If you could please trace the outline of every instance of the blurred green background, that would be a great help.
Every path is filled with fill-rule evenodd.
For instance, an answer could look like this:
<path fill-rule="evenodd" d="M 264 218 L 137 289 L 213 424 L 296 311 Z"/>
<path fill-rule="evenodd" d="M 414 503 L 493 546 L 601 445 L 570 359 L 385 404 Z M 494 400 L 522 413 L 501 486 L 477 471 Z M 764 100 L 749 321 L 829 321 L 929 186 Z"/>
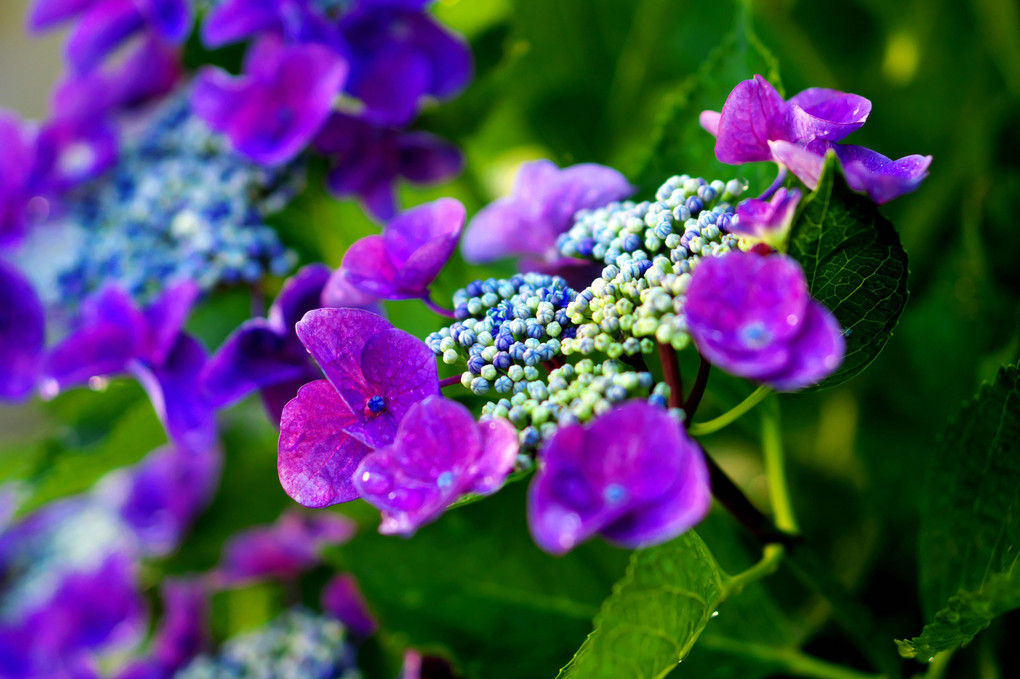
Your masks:
<path fill-rule="evenodd" d="M 889 640 L 916 634 L 924 622 L 917 596 L 917 494 L 932 450 L 947 419 L 1002 364 L 1020 356 L 1020 5 L 1013 0 L 849 0 L 837 3 L 773 0 L 752 3 L 751 28 L 776 61 L 787 96 L 807 87 L 828 87 L 864 95 L 875 105 L 867 125 L 848 139 L 894 158 L 915 153 L 934 155 L 930 176 L 918 191 L 881 208 L 897 228 L 910 259 L 910 300 L 896 332 L 871 369 L 841 388 L 781 398 L 794 497 L 806 539 L 821 548 L 842 580 L 861 591 Z M 726 37 L 745 22 L 738 4 L 667 0 L 439 0 L 434 13 L 469 39 L 475 54 L 478 78 L 459 100 L 427 108 L 419 126 L 456 141 L 467 152 L 467 172 L 453 184 L 426 190 L 404 190 L 405 205 L 453 194 L 473 211 L 507 190 L 520 161 L 545 156 L 563 165 L 589 161 L 614 165 L 647 188 L 648 167 L 665 171 L 651 185 L 696 167 L 661 167 L 686 154 L 686 145 L 650 159 L 666 121 L 687 120 L 691 159 L 699 158 L 712 139 L 689 128 L 702 104 L 718 109 L 735 81 L 718 82 L 703 63 L 736 50 Z M 155 420 L 135 385 L 115 383 L 105 394 L 71 393 L 49 404 L 0 409 L 3 473 L 29 482 L 33 504 L 83 488 L 106 469 L 138 459 L 157 443 Z M 238 527 L 271 520 L 289 503 L 275 479 L 275 431 L 252 400 L 222 415 L 227 456 L 222 492 L 184 550 L 151 574 L 212 566 L 224 537 Z M 526 541 L 521 493 L 507 490 L 504 497 L 459 510 L 411 542 L 381 544 L 370 534 L 333 557 L 348 567 L 382 558 L 410 563 L 430 544 L 443 551 L 470 525 L 497 526 L 516 535 L 505 539 L 518 547 L 505 569 L 548 569 L 549 581 L 529 578 L 521 587 L 549 587 L 570 580 L 574 561 L 544 558 Z M 314 180 L 308 193 L 276 220 L 286 241 L 306 260 L 338 265 L 346 245 L 374 228 L 357 205 L 327 199 Z M 777 615 L 791 636 L 809 640 L 808 651 L 857 665 L 861 660 L 827 621 L 826 610 L 782 573 L 767 586 L 786 611 Z M 0 45 L 0 103 L 34 116 L 42 113 L 40 94 L 23 83 L 40 47 L 24 47 L 14 3 L 3 3 Z M 757 440 L 757 418 L 707 439 L 706 446 L 761 506 L 768 506 Z M 1005 651 L 1018 623 L 1015 615 L 1000 621 L 954 659 L 948 676 L 1009 677 L 1018 667 Z M 265 586 L 236 593 L 217 603 L 217 633 L 224 634 L 266 620 L 283 600 L 283 593 Z M 213 348 L 248 314 L 247 291 L 221 293 L 195 315 L 189 326 Z M 591 628 L 582 612 L 541 648 L 526 634 L 519 638 L 520 654 L 535 653 L 534 676 L 553 676 Z M 724 515 L 699 530 L 726 570 L 735 571 L 750 553 Z M 747 677 L 737 661 L 698 647 L 677 676 Z M 621 552 L 592 545 L 607 572 L 575 586 L 596 604 L 622 570 Z M 460 550 L 458 578 L 479 577 L 501 544 L 475 537 Z M 720 411 L 750 391 L 749 386 L 714 375 L 701 417 Z M 439 323 L 412 303 L 390 305 L 391 319 L 422 337 Z M 443 629 L 455 650 L 486 645 L 465 635 L 468 624 L 493 624 L 465 616 Z M 455 260 L 439 279 L 441 297 L 481 272 Z M 509 641 L 473 668 L 486 668 L 515 648 Z M 380 646 L 417 640 L 413 625 Z M 537 623 L 523 615 L 504 624 L 517 631 Z M 731 65 L 722 72 L 740 79 L 752 76 Z M 774 604 L 748 605 L 748 619 Z M 471 606 L 496 606 L 497 599 L 475 598 Z M 371 520 L 356 504 L 345 510 Z M 1003 662 L 998 675 L 989 660 L 998 656 Z M 424 615 L 421 601 L 404 609 Z"/>

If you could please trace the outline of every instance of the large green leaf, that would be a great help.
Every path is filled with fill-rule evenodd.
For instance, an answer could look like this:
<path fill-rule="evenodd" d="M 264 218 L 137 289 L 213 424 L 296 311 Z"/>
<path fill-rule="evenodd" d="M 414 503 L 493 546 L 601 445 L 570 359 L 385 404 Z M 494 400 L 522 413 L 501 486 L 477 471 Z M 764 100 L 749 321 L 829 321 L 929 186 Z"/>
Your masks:
<path fill-rule="evenodd" d="M 834 154 L 830 153 L 816 190 L 805 198 L 792 228 L 789 252 L 803 266 L 812 296 L 833 312 L 843 328 L 846 341 L 846 353 L 842 366 L 817 388 L 823 388 L 843 383 L 858 374 L 874 360 L 888 340 L 906 304 L 908 271 L 907 258 L 894 228 L 867 197 L 854 193 L 847 185 Z"/>
<path fill-rule="evenodd" d="M 619 581 L 594 621 L 594 629 L 573 659 L 560 673 L 560 678 L 611 679 L 648 679 L 665 676 L 684 659 L 720 604 L 730 593 L 728 580 L 697 533 L 690 532 L 659 546 L 634 552 L 625 577 Z"/>
<path fill-rule="evenodd" d="M 1020 459 L 1020 369 L 1016 365 L 1003 367 L 993 384 L 986 384 L 952 421 L 930 462 L 923 495 L 920 553 L 922 595 L 927 612 L 935 618 L 917 638 L 899 643 L 902 655 L 925 658 L 968 641 L 997 615 L 1020 606 L 1020 574 L 1016 570 L 1020 549 Z"/>
<path fill-rule="evenodd" d="M 552 557 L 536 548 L 527 530 L 525 518 L 525 483 L 513 483 L 488 499 L 448 511 L 438 522 L 422 528 L 410 541 L 365 531 L 347 545 L 330 554 L 332 564 L 355 574 L 384 632 L 403 635 L 408 643 L 417 647 L 447 647 L 466 677 L 488 679 L 553 676 L 564 660 L 582 643 L 600 603 L 609 593 L 613 584 L 623 573 L 628 553 L 594 541 L 580 546 L 564 557 Z"/>
<path fill-rule="evenodd" d="M 752 193 L 763 190 L 771 181 L 776 171 L 772 162 L 746 165 L 739 169 L 720 163 L 715 156 L 715 138 L 700 126 L 699 117 L 703 110 L 720 110 L 730 91 L 740 82 L 760 73 L 779 88 L 778 63 L 753 32 L 747 3 L 738 1 L 734 27 L 709 56 L 697 72 L 691 75 L 669 98 L 661 110 L 652 142 L 638 164 L 633 175 L 643 192 L 651 192 L 673 174 L 682 173 L 702 176 L 710 180 L 741 176 L 750 180 Z"/>

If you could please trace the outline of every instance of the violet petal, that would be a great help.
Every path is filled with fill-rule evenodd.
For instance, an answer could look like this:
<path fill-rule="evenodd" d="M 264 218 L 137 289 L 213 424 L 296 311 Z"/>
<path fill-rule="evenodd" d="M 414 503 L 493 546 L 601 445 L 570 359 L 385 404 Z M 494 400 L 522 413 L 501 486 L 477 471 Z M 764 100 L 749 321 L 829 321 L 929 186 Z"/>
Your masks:
<path fill-rule="evenodd" d="M 355 578 L 351 574 L 341 573 L 332 577 L 322 590 L 321 599 L 322 608 L 341 622 L 353 633 L 358 636 L 367 637 L 375 633 L 378 629 L 378 623 L 369 610 Z"/>
<path fill-rule="evenodd" d="M 296 326 L 297 335 L 319 365 L 325 375 L 337 390 L 364 384 L 361 363 L 361 355 L 367 342 L 373 335 L 392 328 L 391 324 L 380 316 L 359 309 L 319 309 L 308 312 Z"/>
<path fill-rule="evenodd" d="M 81 14 L 92 5 L 96 4 L 97 0 L 35 0 L 31 5 L 28 21 L 28 28 L 31 33 L 39 33 Z"/>
<path fill-rule="evenodd" d="M 926 177 L 932 160 L 932 156 L 910 155 L 894 161 L 878 153 L 863 147 L 852 145 L 836 145 L 835 150 L 842 164 L 848 185 L 856 191 L 864 192 L 878 204 L 884 204 L 906 193 L 913 192 Z"/>
<path fill-rule="evenodd" d="M 43 126 L 37 139 L 37 164 L 34 170 L 34 182 L 40 191 L 60 193 L 98 176 L 111 167 L 116 162 L 118 141 L 116 130 L 110 122 L 100 118 L 66 118 L 52 121 Z"/>
<path fill-rule="evenodd" d="M 869 100 L 861 96 L 823 88 L 810 88 L 795 95 L 788 100 L 791 112 L 790 122 L 793 137 L 789 140 L 803 143 L 816 139 L 839 141 L 858 129 L 865 123 L 871 111 L 872 106 Z"/>
<path fill-rule="evenodd" d="M 757 74 L 753 79 L 741 82 L 730 93 L 722 109 L 717 130 L 716 155 L 720 162 L 731 164 L 772 160 L 772 155 L 768 145 L 769 140 L 783 139 L 788 115 L 788 108 L 786 103 L 771 84 Z"/>
<path fill-rule="evenodd" d="M 139 10 L 142 15 L 157 35 L 165 41 L 174 44 L 182 42 L 189 34 L 192 26 L 193 18 L 191 0 L 135 0 Z"/>
<path fill-rule="evenodd" d="M 145 23 L 134 0 L 97 0 L 84 13 L 72 30 L 66 45 L 67 60 L 77 73 L 88 73 L 130 36 L 145 27 Z"/>
<path fill-rule="evenodd" d="M 13 266 L 0 259 L 0 399 L 20 400 L 32 394 L 38 378 L 45 346 L 45 317 L 42 304 L 30 282 Z"/>
<path fill-rule="evenodd" d="M 843 361 L 845 350 L 845 341 L 843 331 L 834 315 L 818 301 L 811 300 L 807 307 L 803 324 L 803 330 L 796 340 L 792 353 L 793 360 L 779 373 L 768 378 L 768 382 L 778 391 L 795 391 L 817 383 L 835 371 Z"/>

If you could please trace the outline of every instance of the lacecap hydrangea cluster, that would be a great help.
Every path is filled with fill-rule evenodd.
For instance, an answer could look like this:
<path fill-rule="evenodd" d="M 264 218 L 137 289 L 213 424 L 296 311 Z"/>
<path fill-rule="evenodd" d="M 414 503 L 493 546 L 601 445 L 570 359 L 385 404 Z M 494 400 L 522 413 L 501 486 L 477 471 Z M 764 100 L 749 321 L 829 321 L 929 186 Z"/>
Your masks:
<path fill-rule="evenodd" d="M 736 210 L 732 203 L 747 186 L 739 180 L 709 182 L 684 175 L 671 177 L 656 191 L 656 201 L 615 201 L 599 208 L 578 211 L 571 227 L 556 242 L 562 255 L 604 264 L 602 274 L 580 293 L 571 289 L 563 278 L 535 272 L 518 274 L 508 279 L 477 280 L 453 294 L 457 322 L 428 336 L 428 347 L 447 364 L 465 366 L 460 383 L 477 395 L 495 398 L 483 406 L 482 414 L 505 418 L 519 429 L 521 446 L 531 451 L 555 433 L 558 425 L 586 422 L 624 401 L 638 397 L 665 408 L 670 388 L 632 359 L 655 351 L 658 342 L 681 349 L 689 343 L 682 304 L 692 271 L 701 258 L 721 255 L 738 248 L 738 238 L 727 230 Z M 586 356 L 575 364 L 563 362 L 571 353 Z M 520 464 L 527 467 L 530 457 L 521 455 Z M 596 353 L 609 358 L 586 358 Z"/>
<path fill-rule="evenodd" d="M 264 222 L 267 215 L 283 208 L 304 186 L 304 169 L 301 160 L 277 167 L 260 166 L 230 149 L 228 142 L 192 113 L 185 90 L 162 102 L 123 141 L 120 159 L 112 171 L 64 197 L 64 213 L 55 224 L 41 226 L 30 233 L 22 261 L 39 260 L 38 266 L 23 267 L 35 277 L 42 298 L 70 309 L 103 285 L 114 283 L 142 302 L 150 301 L 174 282 L 190 280 L 206 291 L 222 284 L 254 283 L 268 274 L 286 275 L 296 263 L 296 256 L 284 247 L 275 230 Z M 56 246 L 68 250 L 69 258 L 54 257 L 54 239 L 63 241 Z M 51 280 L 39 281 L 44 274 Z"/>
<path fill-rule="evenodd" d="M 199 656 L 175 675 L 176 679 L 359 679 L 363 676 L 356 664 L 356 647 L 349 642 L 347 632 L 341 623 L 329 617 L 297 607 L 286 612 L 263 627 L 228 640 L 215 656 L 205 655 Z"/>

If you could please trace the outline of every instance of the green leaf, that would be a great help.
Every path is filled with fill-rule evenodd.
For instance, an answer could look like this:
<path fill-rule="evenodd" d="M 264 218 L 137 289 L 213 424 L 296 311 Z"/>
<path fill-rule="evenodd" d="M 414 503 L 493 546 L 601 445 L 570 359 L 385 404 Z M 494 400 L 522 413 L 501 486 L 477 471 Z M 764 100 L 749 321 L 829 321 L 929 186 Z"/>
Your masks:
<path fill-rule="evenodd" d="M 851 379 L 875 359 L 888 340 L 906 304 L 908 268 L 907 258 L 894 228 L 867 197 L 854 193 L 847 185 L 834 154 L 829 154 L 816 190 L 804 199 L 792 228 L 789 252 L 803 267 L 812 296 L 834 313 L 844 330 L 846 341 L 846 353 L 840 369 L 815 388 L 831 387 Z"/>
<path fill-rule="evenodd" d="M 617 584 L 594 621 L 594 629 L 570 663 L 560 671 L 559 678 L 614 679 L 621 677 L 641 679 L 665 676 L 684 659 L 720 604 L 731 592 L 727 585 L 729 578 L 721 570 L 701 538 L 693 530 L 667 543 L 634 552 L 625 576 Z"/>
<path fill-rule="evenodd" d="M 994 383 L 984 385 L 952 421 L 931 459 L 922 497 L 920 550 L 922 596 L 926 611 L 935 618 L 916 639 L 899 643 L 901 654 L 925 659 L 970 640 L 996 616 L 1020 606 L 1020 573 L 1016 572 L 1020 544 L 1020 434 L 1020 369 L 1014 365 L 1002 367 Z"/>
<path fill-rule="evenodd" d="M 661 110 L 652 142 L 632 174 L 643 192 L 652 192 L 670 176 L 680 173 L 703 176 L 708 179 L 724 179 L 739 175 L 749 179 L 752 189 L 763 190 L 775 177 L 775 165 L 771 163 L 758 163 L 743 166 L 739 171 L 732 166 L 720 163 L 715 156 L 715 138 L 701 127 L 698 119 L 703 110 L 720 111 L 733 86 L 760 73 L 781 90 L 777 61 L 754 34 L 747 3 L 738 1 L 734 28 L 713 51 L 699 69 L 676 90 Z"/>
<path fill-rule="evenodd" d="M 595 541 L 584 544 L 563 557 L 552 557 L 535 547 L 525 522 L 526 483 L 513 483 L 491 497 L 447 512 L 439 521 L 424 527 L 410 540 L 378 535 L 368 527 L 349 544 L 327 554 L 333 565 L 353 573 L 386 634 L 402 635 L 410 646 L 448 648 L 465 677 L 487 679 L 553 676 L 564 660 L 581 644 L 601 601 L 609 594 L 613 583 L 623 574 L 628 553 Z"/>

